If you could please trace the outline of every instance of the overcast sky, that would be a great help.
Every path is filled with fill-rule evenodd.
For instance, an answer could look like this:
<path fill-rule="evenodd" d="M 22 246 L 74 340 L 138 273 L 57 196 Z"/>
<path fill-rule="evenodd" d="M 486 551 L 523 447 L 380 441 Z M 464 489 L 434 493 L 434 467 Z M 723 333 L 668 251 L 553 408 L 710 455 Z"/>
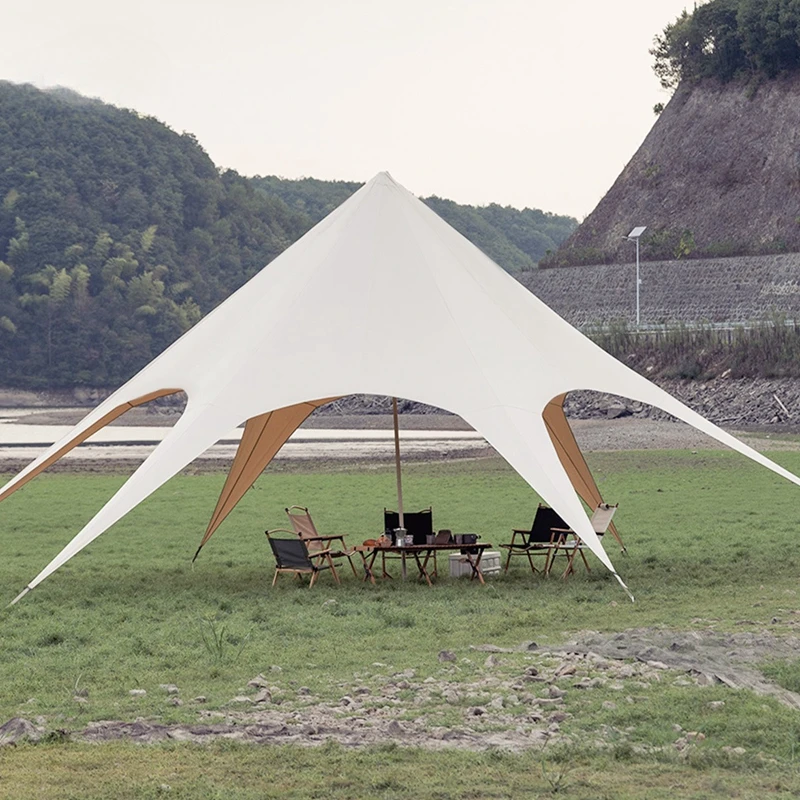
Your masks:
<path fill-rule="evenodd" d="M 362 181 L 385 169 L 417 196 L 437 195 L 465 203 L 525 206 L 582 217 L 590 212 L 637 149 L 654 122 L 653 104 L 669 99 L 652 73 L 651 40 L 688 5 L 686 0 L 272 0 L 143 0 L 121 3 L 116 0 L 31 0 L 3 10 L 0 79 L 46 86 L 60 85 L 158 118 L 177 131 L 193 132 L 217 165 L 243 173 Z"/>

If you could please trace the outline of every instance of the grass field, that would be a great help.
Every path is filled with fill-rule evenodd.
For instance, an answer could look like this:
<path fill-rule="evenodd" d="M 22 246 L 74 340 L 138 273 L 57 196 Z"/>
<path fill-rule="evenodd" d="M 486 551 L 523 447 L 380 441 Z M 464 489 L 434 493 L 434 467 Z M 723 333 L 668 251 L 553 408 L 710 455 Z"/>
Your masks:
<path fill-rule="evenodd" d="M 526 753 L 440 751 L 386 745 L 352 751 L 331 744 L 318 748 L 246 746 L 223 742 L 204 747 L 172 743 L 143 747 L 125 743 L 90 745 L 72 742 L 61 731 L 79 731 L 93 721 L 142 719 L 164 723 L 197 723 L 199 710 L 189 699 L 203 694 L 202 714 L 225 714 L 255 675 L 266 675 L 287 712 L 307 708 L 294 699 L 299 686 L 319 702 L 332 704 L 358 684 L 374 693 L 391 673 L 406 671 L 435 680 L 475 683 L 485 678 L 485 665 L 470 646 L 489 643 L 508 648 L 533 639 L 545 648 L 580 630 L 615 631 L 648 626 L 717 631 L 763 630 L 792 636 L 800 619 L 796 538 L 800 523 L 798 488 L 731 453 L 647 452 L 594 454 L 589 462 L 607 499 L 620 503 L 619 526 L 630 552 L 624 557 L 609 539 L 608 553 L 637 598 L 633 605 L 599 563 L 565 582 L 530 575 L 524 560 L 485 587 L 445 577 L 433 588 L 397 580 L 371 587 L 342 570 L 343 586 L 335 587 L 325 575 L 312 591 L 284 578 L 271 590 L 272 562 L 262 530 L 285 525 L 284 505 L 308 504 L 320 530 L 346 533 L 352 545 L 379 532 L 383 506 L 393 506 L 394 472 L 369 466 L 314 472 L 295 467 L 263 476 L 203 551 L 193 569 L 189 564 L 223 482 L 223 475 L 178 476 L 11 609 L 0 612 L 0 723 L 15 716 L 33 720 L 51 732 L 41 744 L 0 748 L 0 797 L 380 797 L 391 798 L 520 797 L 554 793 L 577 797 L 797 796 L 800 792 L 800 715 L 776 702 L 744 691 L 686 685 L 674 674 L 631 691 L 637 702 L 623 703 L 611 687 L 568 693 L 562 743 Z M 125 479 L 114 475 L 43 475 L 0 505 L 0 600 L 9 601 L 56 554 Z M 406 508 L 434 505 L 434 526 L 476 532 L 495 545 L 510 538 L 510 529 L 530 523 L 538 498 L 502 461 L 484 460 L 406 466 Z M 459 727 L 465 711 L 457 702 L 416 706 L 411 692 L 399 695 L 398 719 L 429 719 L 431 725 Z M 769 675 L 790 689 L 800 686 L 797 663 L 763 664 Z M 506 654 L 495 670 L 512 676 L 533 663 L 528 653 Z M 706 735 L 680 753 L 671 746 L 677 725 Z M 800 453 L 774 454 L 787 469 L 800 472 Z M 439 663 L 438 652 L 447 649 L 458 657 L 456 665 Z M 159 687 L 179 686 L 182 706 Z M 708 704 L 722 701 L 725 709 L 711 714 Z"/>

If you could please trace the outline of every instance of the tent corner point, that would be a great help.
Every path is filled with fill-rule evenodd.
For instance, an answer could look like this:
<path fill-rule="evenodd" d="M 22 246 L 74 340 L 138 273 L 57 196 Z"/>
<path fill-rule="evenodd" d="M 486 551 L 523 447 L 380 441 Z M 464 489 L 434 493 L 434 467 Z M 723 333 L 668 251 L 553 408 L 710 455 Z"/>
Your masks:
<path fill-rule="evenodd" d="M 18 595 L 8 604 L 7 608 L 13 606 L 27 594 L 31 590 L 32 586 L 26 586 L 24 590 Z"/>

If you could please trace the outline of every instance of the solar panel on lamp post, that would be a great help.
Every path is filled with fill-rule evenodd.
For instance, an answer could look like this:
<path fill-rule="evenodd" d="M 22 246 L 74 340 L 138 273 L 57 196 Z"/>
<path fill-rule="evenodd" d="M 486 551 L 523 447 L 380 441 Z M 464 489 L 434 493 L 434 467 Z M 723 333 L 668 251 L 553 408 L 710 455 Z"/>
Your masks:
<path fill-rule="evenodd" d="M 635 242 L 636 252 L 636 326 L 639 327 L 640 323 L 640 287 L 641 283 L 640 276 L 640 238 L 646 229 L 646 226 L 635 227 L 626 237 L 622 237 Z"/>

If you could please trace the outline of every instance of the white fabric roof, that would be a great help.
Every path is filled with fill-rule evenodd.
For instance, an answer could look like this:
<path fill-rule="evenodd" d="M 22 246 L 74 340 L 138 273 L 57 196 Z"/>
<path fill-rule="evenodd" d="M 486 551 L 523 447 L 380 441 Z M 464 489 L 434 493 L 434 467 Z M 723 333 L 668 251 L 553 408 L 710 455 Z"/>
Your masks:
<path fill-rule="evenodd" d="M 180 420 L 149 457 L 85 527 L 26 588 L 33 588 L 231 429 L 258 414 L 310 400 L 359 393 L 406 397 L 455 412 L 473 426 L 577 533 L 607 568 L 617 575 L 563 469 L 543 423 L 542 410 L 557 395 L 579 388 L 612 393 L 657 406 L 795 483 L 800 479 L 717 427 L 603 351 L 557 315 L 386 173 L 379 174 L 93 411 L 66 436 L 10 481 L 7 490 L 69 441 L 121 404 L 171 386 L 186 390 L 189 402 Z"/>

